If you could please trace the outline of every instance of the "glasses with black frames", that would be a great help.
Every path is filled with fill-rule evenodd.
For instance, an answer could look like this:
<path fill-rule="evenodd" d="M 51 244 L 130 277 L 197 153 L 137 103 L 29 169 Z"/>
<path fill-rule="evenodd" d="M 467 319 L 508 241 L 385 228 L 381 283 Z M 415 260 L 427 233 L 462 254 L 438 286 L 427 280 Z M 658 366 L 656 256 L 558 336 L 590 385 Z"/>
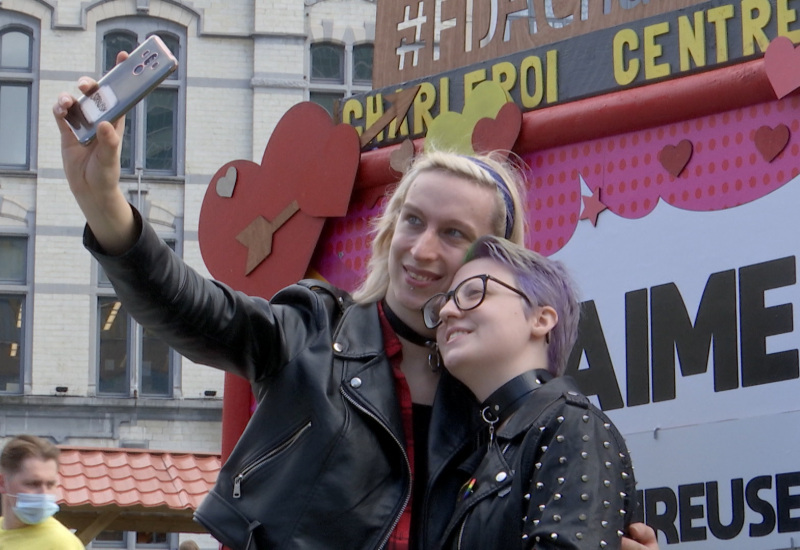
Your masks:
<path fill-rule="evenodd" d="M 425 325 L 430 329 L 438 327 L 441 323 L 440 311 L 452 297 L 457 308 L 461 311 L 468 311 L 477 308 L 484 301 L 488 281 L 490 280 L 520 295 L 531 306 L 531 300 L 520 290 L 488 274 L 480 274 L 468 278 L 463 281 L 454 289 L 446 293 L 440 293 L 433 296 L 425 303 L 422 309 Z"/>

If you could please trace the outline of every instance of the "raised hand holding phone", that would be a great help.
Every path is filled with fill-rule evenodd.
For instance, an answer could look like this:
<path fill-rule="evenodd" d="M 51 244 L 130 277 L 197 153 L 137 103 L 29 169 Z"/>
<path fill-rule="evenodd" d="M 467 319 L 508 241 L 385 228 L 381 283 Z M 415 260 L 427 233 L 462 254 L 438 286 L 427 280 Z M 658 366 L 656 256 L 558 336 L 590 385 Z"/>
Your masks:
<path fill-rule="evenodd" d="M 114 122 L 126 113 L 173 72 L 178 66 L 177 59 L 158 36 L 153 35 L 130 53 L 127 59 L 116 65 L 113 69 L 97 82 L 97 86 L 89 93 L 80 98 L 67 112 L 66 119 L 79 142 L 86 145 L 95 137 L 98 124 L 102 121 Z"/>
<path fill-rule="evenodd" d="M 115 255 L 126 251 L 135 243 L 138 233 L 138 227 L 127 199 L 120 185 L 120 156 L 124 126 L 124 114 L 171 72 L 174 68 L 156 78 L 154 83 L 151 74 L 158 72 L 159 66 L 152 67 L 154 61 L 161 61 L 161 50 L 155 59 L 151 55 L 142 57 L 142 53 L 155 51 L 147 48 L 146 43 L 130 53 L 118 52 L 117 65 L 112 71 L 116 76 L 109 82 L 111 71 L 100 83 L 87 76 L 79 78 L 80 100 L 65 92 L 60 93 L 52 111 L 61 136 L 61 151 L 64 170 L 71 191 L 98 243 L 108 254 Z M 151 83 L 145 87 L 139 86 L 141 93 L 118 93 L 117 88 L 111 87 L 117 100 L 112 113 L 109 108 L 101 118 L 81 126 L 80 117 L 87 117 L 79 103 L 87 100 L 104 85 L 112 85 L 115 78 L 127 80 L 130 74 L 124 67 L 144 65 L 141 72 Z M 130 99 L 120 102 L 120 97 Z M 174 57 L 170 53 L 166 58 Z M 172 62 L 166 64 L 178 66 Z"/>

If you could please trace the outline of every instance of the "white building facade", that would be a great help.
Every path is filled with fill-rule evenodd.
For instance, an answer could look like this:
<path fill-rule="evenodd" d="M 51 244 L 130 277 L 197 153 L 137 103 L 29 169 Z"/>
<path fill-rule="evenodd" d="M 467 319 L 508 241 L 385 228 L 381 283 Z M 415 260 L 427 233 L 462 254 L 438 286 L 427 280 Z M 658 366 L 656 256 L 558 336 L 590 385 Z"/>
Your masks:
<path fill-rule="evenodd" d="M 179 69 L 128 115 L 121 186 L 161 235 L 191 265 L 207 275 L 198 246 L 198 216 L 208 182 L 220 166 L 234 159 L 260 160 L 274 126 L 291 105 L 311 99 L 332 110 L 337 98 L 370 89 L 375 21 L 374 0 L 231 0 L 227 1 L 101 0 L 87 2 L 48 0 L 0 0 L 0 443 L 19 433 L 32 433 L 65 445 L 99 447 L 134 447 L 187 452 L 219 452 L 224 374 L 181 358 L 129 318 L 97 264 L 82 247 L 83 218 L 70 193 L 61 165 L 59 136 L 50 110 L 60 91 L 77 92 L 77 79 L 83 75 L 99 76 L 112 66 L 117 50 L 130 50 L 154 32 L 163 38 L 179 59 Z M 174 537 L 146 548 L 176 546 Z"/>

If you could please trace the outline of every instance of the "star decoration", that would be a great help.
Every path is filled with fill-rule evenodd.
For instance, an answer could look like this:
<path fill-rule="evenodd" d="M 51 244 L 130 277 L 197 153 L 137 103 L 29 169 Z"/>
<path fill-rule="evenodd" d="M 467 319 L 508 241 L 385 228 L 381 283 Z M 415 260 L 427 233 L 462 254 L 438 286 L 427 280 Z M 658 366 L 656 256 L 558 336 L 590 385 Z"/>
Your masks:
<path fill-rule="evenodd" d="M 600 195 L 600 186 L 593 191 L 591 196 L 582 195 L 583 201 L 583 210 L 580 216 L 580 220 L 588 219 L 592 224 L 592 225 L 596 227 L 598 214 L 608 208 L 601 200 Z"/>

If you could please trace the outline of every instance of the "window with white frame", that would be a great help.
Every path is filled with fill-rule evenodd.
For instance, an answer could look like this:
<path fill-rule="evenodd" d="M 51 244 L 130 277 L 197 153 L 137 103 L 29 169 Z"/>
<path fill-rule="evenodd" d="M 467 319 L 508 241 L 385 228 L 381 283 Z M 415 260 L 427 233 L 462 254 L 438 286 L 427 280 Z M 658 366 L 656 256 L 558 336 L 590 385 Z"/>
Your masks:
<path fill-rule="evenodd" d="M 108 72 L 116 63 L 117 54 L 121 51 L 130 52 L 150 36 L 155 34 L 161 38 L 179 61 L 178 69 L 128 113 L 126 119 L 121 158 L 122 171 L 129 174 L 141 170 L 143 174 L 158 175 L 180 175 L 183 170 L 182 153 L 183 129 L 180 123 L 183 119 L 185 88 L 185 28 L 155 18 L 123 18 L 104 23 L 100 28 L 103 73 Z"/>
<path fill-rule="evenodd" d="M 0 393 L 23 393 L 24 356 L 26 351 L 25 338 L 26 315 L 30 288 L 28 277 L 29 243 L 28 236 L 24 234 L 0 233 Z"/>
<path fill-rule="evenodd" d="M 17 170 L 29 170 L 32 163 L 32 143 L 35 132 L 34 122 L 35 112 L 34 100 L 38 86 L 38 41 L 39 25 L 38 20 L 9 10 L 0 9 L 0 169 Z"/>
<path fill-rule="evenodd" d="M 126 397 L 137 395 L 144 397 L 171 397 L 173 392 L 175 352 L 153 333 L 135 322 L 115 295 L 109 280 L 102 268 L 98 266 L 97 327 L 97 394 L 102 395 Z M 165 239 L 168 245 L 175 250 L 175 240 Z"/>
<path fill-rule="evenodd" d="M 129 316 L 119 300 L 112 296 L 98 296 L 99 335 L 98 340 L 98 394 L 130 397 L 132 385 L 136 393 L 141 396 L 168 397 L 172 394 L 172 354 L 169 347 L 149 331 L 142 328 Z M 132 363 L 136 363 L 135 378 L 131 370 Z"/>
<path fill-rule="evenodd" d="M 309 99 L 313 102 L 325 107 L 332 116 L 338 118 L 337 105 L 340 100 L 356 93 L 365 92 L 371 89 L 373 58 L 373 45 L 369 43 L 350 45 L 343 45 L 331 42 L 317 42 L 310 45 L 311 69 Z"/>

